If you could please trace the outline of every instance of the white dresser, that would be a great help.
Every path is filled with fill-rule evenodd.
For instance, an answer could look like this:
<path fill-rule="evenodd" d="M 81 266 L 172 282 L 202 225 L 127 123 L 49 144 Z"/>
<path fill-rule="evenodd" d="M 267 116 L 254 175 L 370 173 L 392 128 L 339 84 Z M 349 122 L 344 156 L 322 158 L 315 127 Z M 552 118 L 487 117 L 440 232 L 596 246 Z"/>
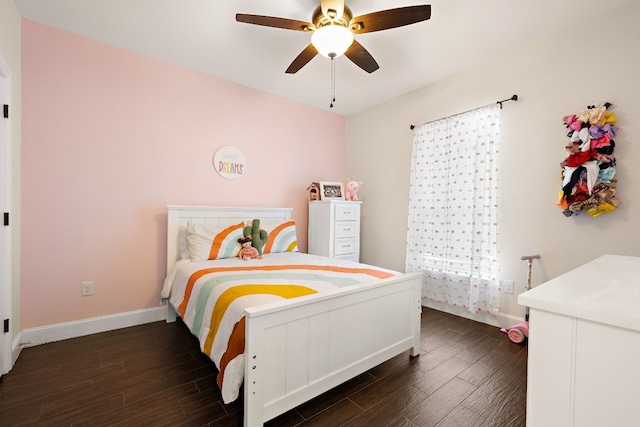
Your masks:
<path fill-rule="evenodd" d="M 601 427 L 605 426 L 632 427 L 640 425 L 640 306 L 640 257 L 605 255 L 595 260 L 520 295 L 517 303 L 530 307 L 528 351 L 527 400 L 527 427 Z"/>
<path fill-rule="evenodd" d="M 360 256 L 360 215 L 361 201 L 327 200 L 329 201 L 309 201 L 308 239 L 308 253 L 359 262 Z"/>

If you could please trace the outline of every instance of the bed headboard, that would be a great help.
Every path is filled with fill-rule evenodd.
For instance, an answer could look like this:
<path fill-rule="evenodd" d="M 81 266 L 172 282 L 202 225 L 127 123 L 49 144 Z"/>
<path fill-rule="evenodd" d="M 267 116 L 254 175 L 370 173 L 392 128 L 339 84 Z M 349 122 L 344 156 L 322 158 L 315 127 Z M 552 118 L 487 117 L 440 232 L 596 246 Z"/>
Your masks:
<path fill-rule="evenodd" d="M 217 224 L 228 225 L 242 221 L 246 221 L 256 219 L 275 219 L 285 221 L 291 220 L 292 208 L 271 208 L 235 207 L 194 206 L 168 205 L 167 236 L 167 273 L 171 271 L 175 263 L 179 258 L 179 230 L 181 226 L 186 226 L 188 222 L 203 224 Z"/>

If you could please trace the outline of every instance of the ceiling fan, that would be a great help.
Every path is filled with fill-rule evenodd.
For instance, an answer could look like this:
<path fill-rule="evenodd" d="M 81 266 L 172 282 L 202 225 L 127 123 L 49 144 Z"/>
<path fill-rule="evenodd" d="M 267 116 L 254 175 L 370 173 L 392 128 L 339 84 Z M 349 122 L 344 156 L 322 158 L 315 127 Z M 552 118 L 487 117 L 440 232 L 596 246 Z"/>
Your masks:
<path fill-rule="evenodd" d="M 312 33 L 311 42 L 293 61 L 287 69 L 286 73 L 292 74 L 297 72 L 319 53 L 332 59 L 343 54 L 360 68 L 370 73 L 375 71 L 380 67 L 370 53 L 355 39 L 354 35 L 390 29 L 416 23 L 429 19 L 431 14 L 431 5 L 410 6 L 379 11 L 355 17 L 343 0 L 320 0 L 320 5 L 313 11 L 311 22 L 302 21 L 284 18 L 240 13 L 236 14 L 236 21 L 251 24 L 290 30 L 308 32 Z"/>

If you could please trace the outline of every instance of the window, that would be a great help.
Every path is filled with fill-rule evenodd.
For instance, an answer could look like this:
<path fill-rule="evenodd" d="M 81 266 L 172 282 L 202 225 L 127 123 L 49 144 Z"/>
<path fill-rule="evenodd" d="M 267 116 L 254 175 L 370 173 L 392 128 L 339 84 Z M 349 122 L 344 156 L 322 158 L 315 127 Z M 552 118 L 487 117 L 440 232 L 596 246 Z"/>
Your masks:
<path fill-rule="evenodd" d="M 409 212 L 408 224 L 407 271 L 424 271 L 423 299 L 464 309 L 471 313 L 486 312 L 495 316 L 499 308 L 499 290 L 497 258 L 497 210 L 498 164 L 500 126 L 500 107 L 496 104 L 424 124 L 415 128 L 413 144 Z"/>

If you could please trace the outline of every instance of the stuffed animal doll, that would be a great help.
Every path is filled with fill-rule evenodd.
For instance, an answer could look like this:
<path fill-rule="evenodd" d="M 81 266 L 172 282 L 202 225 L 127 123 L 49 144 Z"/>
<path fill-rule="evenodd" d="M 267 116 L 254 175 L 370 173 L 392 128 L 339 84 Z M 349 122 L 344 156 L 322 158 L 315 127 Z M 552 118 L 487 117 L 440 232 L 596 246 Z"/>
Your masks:
<path fill-rule="evenodd" d="M 258 252 L 256 248 L 252 246 L 252 236 L 248 236 L 238 239 L 238 241 L 242 246 L 240 251 L 238 257 L 245 261 L 255 258 L 262 259 L 262 256 Z"/>
<path fill-rule="evenodd" d="M 357 193 L 359 189 L 362 184 L 362 182 L 360 182 L 352 180 L 347 180 L 345 194 L 345 199 L 348 200 L 352 201 L 356 201 L 358 200 L 357 195 Z"/>
<path fill-rule="evenodd" d="M 252 243 L 253 247 L 257 250 L 259 255 L 262 255 L 262 248 L 266 243 L 268 238 L 268 234 L 266 230 L 260 228 L 260 219 L 254 219 L 251 226 L 246 226 L 243 231 L 243 234 L 245 237 L 250 236 L 252 237 Z"/>

